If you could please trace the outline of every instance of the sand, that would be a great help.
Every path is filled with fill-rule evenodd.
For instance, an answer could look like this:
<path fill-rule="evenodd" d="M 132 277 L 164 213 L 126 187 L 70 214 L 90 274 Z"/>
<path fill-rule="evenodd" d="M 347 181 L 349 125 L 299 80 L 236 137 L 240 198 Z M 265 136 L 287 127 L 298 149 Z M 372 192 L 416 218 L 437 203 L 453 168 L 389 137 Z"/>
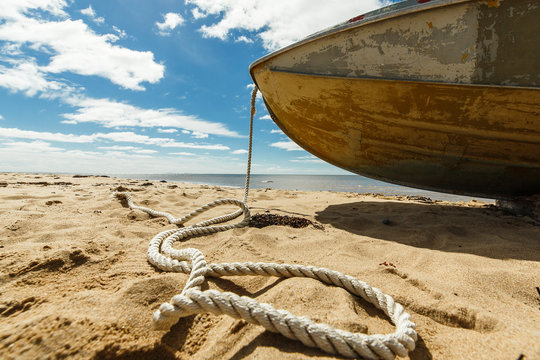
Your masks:
<path fill-rule="evenodd" d="M 109 194 L 120 185 L 131 191 L 135 203 L 181 216 L 206 203 L 219 198 L 241 198 L 243 190 L 222 187 L 120 179 L 96 176 L 85 177 L 25 174 L 0 174 L 0 359 L 45 359 L 52 358 L 115 359 L 329 359 L 336 358 L 254 325 L 222 315 L 200 314 L 183 319 L 169 331 L 153 331 L 151 317 L 159 305 L 181 291 L 188 275 L 158 271 L 145 260 L 148 241 L 161 230 L 175 228 L 166 220 L 128 209 Z M 249 204 L 253 213 L 269 213 L 304 217 L 316 224 L 300 229 L 277 225 L 262 228 L 248 227 L 188 240 L 176 246 L 196 247 L 204 253 L 208 262 L 250 261 L 303 264 L 324 267 L 352 275 L 391 296 L 405 307 L 416 324 L 419 337 L 415 351 L 409 354 L 410 359 L 516 359 L 540 359 L 540 297 L 536 287 L 540 285 L 540 225 L 531 218 L 513 216 L 482 202 L 454 203 L 430 201 L 426 199 L 326 192 L 307 192 L 262 189 L 250 191 Z M 394 332 L 394 327 L 382 312 L 345 291 L 310 279 L 283 279 L 260 277 L 228 277 L 208 280 L 209 288 L 245 295 L 340 329 L 371 334 Z M 223 213 L 222 207 L 212 214 Z"/>

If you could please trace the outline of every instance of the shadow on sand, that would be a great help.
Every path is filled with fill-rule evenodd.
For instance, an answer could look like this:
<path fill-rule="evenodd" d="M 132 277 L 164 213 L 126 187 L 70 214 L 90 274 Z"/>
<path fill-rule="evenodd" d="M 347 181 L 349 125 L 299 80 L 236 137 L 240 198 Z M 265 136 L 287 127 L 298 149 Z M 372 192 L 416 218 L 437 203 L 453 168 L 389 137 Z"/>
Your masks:
<path fill-rule="evenodd" d="M 316 220 L 323 224 L 328 224 L 351 233 L 394 242 L 416 247 L 449 252 L 467 253 L 497 259 L 511 259 L 540 261 L 540 227 L 537 222 L 527 217 L 518 217 L 509 215 L 494 207 L 472 207 L 452 205 L 368 201 L 331 205 L 316 215 Z"/>

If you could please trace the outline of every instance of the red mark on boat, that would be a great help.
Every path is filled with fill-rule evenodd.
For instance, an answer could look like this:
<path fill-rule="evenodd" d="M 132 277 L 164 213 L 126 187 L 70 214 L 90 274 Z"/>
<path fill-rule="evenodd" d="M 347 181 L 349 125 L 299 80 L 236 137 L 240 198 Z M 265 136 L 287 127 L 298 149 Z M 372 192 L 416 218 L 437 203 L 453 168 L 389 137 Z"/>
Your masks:
<path fill-rule="evenodd" d="M 426 3 L 432 0 L 417 0 L 417 2 L 421 4 Z"/>
<path fill-rule="evenodd" d="M 353 18 L 348 21 L 350 23 L 362 20 L 363 19 L 365 15 L 360 15 L 358 16 Z"/>

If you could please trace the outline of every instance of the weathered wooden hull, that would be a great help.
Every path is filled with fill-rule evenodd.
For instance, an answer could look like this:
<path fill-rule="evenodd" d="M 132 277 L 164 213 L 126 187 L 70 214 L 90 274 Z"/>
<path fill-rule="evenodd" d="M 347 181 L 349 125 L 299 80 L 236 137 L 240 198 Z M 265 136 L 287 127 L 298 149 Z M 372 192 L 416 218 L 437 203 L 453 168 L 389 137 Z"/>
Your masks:
<path fill-rule="evenodd" d="M 270 55 L 252 64 L 250 71 L 275 122 L 294 141 L 311 153 L 330 163 L 356 173 L 394 183 L 438 191 L 496 198 L 512 198 L 540 193 L 540 45 L 534 34 L 540 33 L 540 12 L 535 0 L 477 1 L 432 1 L 429 7 L 421 8 L 411 2 L 412 9 L 405 4 L 385 17 L 384 9 L 371 16 L 367 14 L 359 24 L 344 24 Z"/>

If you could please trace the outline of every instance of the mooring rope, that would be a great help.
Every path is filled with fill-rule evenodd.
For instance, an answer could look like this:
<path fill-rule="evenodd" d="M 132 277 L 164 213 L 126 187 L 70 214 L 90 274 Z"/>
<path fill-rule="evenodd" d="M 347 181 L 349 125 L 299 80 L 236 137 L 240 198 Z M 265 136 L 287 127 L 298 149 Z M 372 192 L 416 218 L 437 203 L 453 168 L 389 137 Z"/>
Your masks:
<path fill-rule="evenodd" d="M 199 313 L 225 314 L 251 323 L 260 325 L 270 331 L 280 333 L 288 338 L 300 341 L 307 346 L 319 348 L 329 353 L 342 355 L 348 357 L 362 357 L 370 359 L 394 359 L 396 355 L 407 356 L 408 352 L 414 350 L 417 337 L 414 324 L 402 306 L 391 297 L 355 278 L 329 269 L 301 265 L 266 263 L 233 263 L 207 264 L 203 254 L 195 248 L 173 249 L 173 243 L 194 236 L 207 235 L 248 225 L 250 216 L 247 200 L 249 188 L 255 103 L 257 87 L 252 91 L 248 161 L 243 201 L 231 199 L 220 199 L 205 205 L 179 219 L 170 214 L 135 205 L 129 193 L 121 192 L 112 193 L 115 197 L 126 200 L 131 209 L 144 211 L 152 216 L 166 217 L 171 224 L 181 224 L 217 206 L 224 205 L 235 205 L 240 208 L 232 213 L 207 220 L 185 228 L 164 231 L 155 236 L 149 244 L 147 256 L 150 263 L 163 271 L 178 272 L 190 274 L 181 294 L 173 296 L 170 302 L 162 304 L 154 314 L 153 320 L 156 328 L 167 330 L 183 317 Z M 297 317 L 285 310 L 279 310 L 266 303 L 260 303 L 249 297 L 213 290 L 200 290 L 207 277 L 236 276 L 243 275 L 275 276 L 284 278 L 297 277 L 306 277 L 318 280 L 324 283 L 344 288 L 352 294 L 359 296 L 384 312 L 396 326 L 395 333 L 383 335 L 370 335 L 335 329 L 325 324 L 318 324 L 305 317 Z M 243 220 L 235 224 L 216 225 L 233 219 L 244 214 Z"/>

